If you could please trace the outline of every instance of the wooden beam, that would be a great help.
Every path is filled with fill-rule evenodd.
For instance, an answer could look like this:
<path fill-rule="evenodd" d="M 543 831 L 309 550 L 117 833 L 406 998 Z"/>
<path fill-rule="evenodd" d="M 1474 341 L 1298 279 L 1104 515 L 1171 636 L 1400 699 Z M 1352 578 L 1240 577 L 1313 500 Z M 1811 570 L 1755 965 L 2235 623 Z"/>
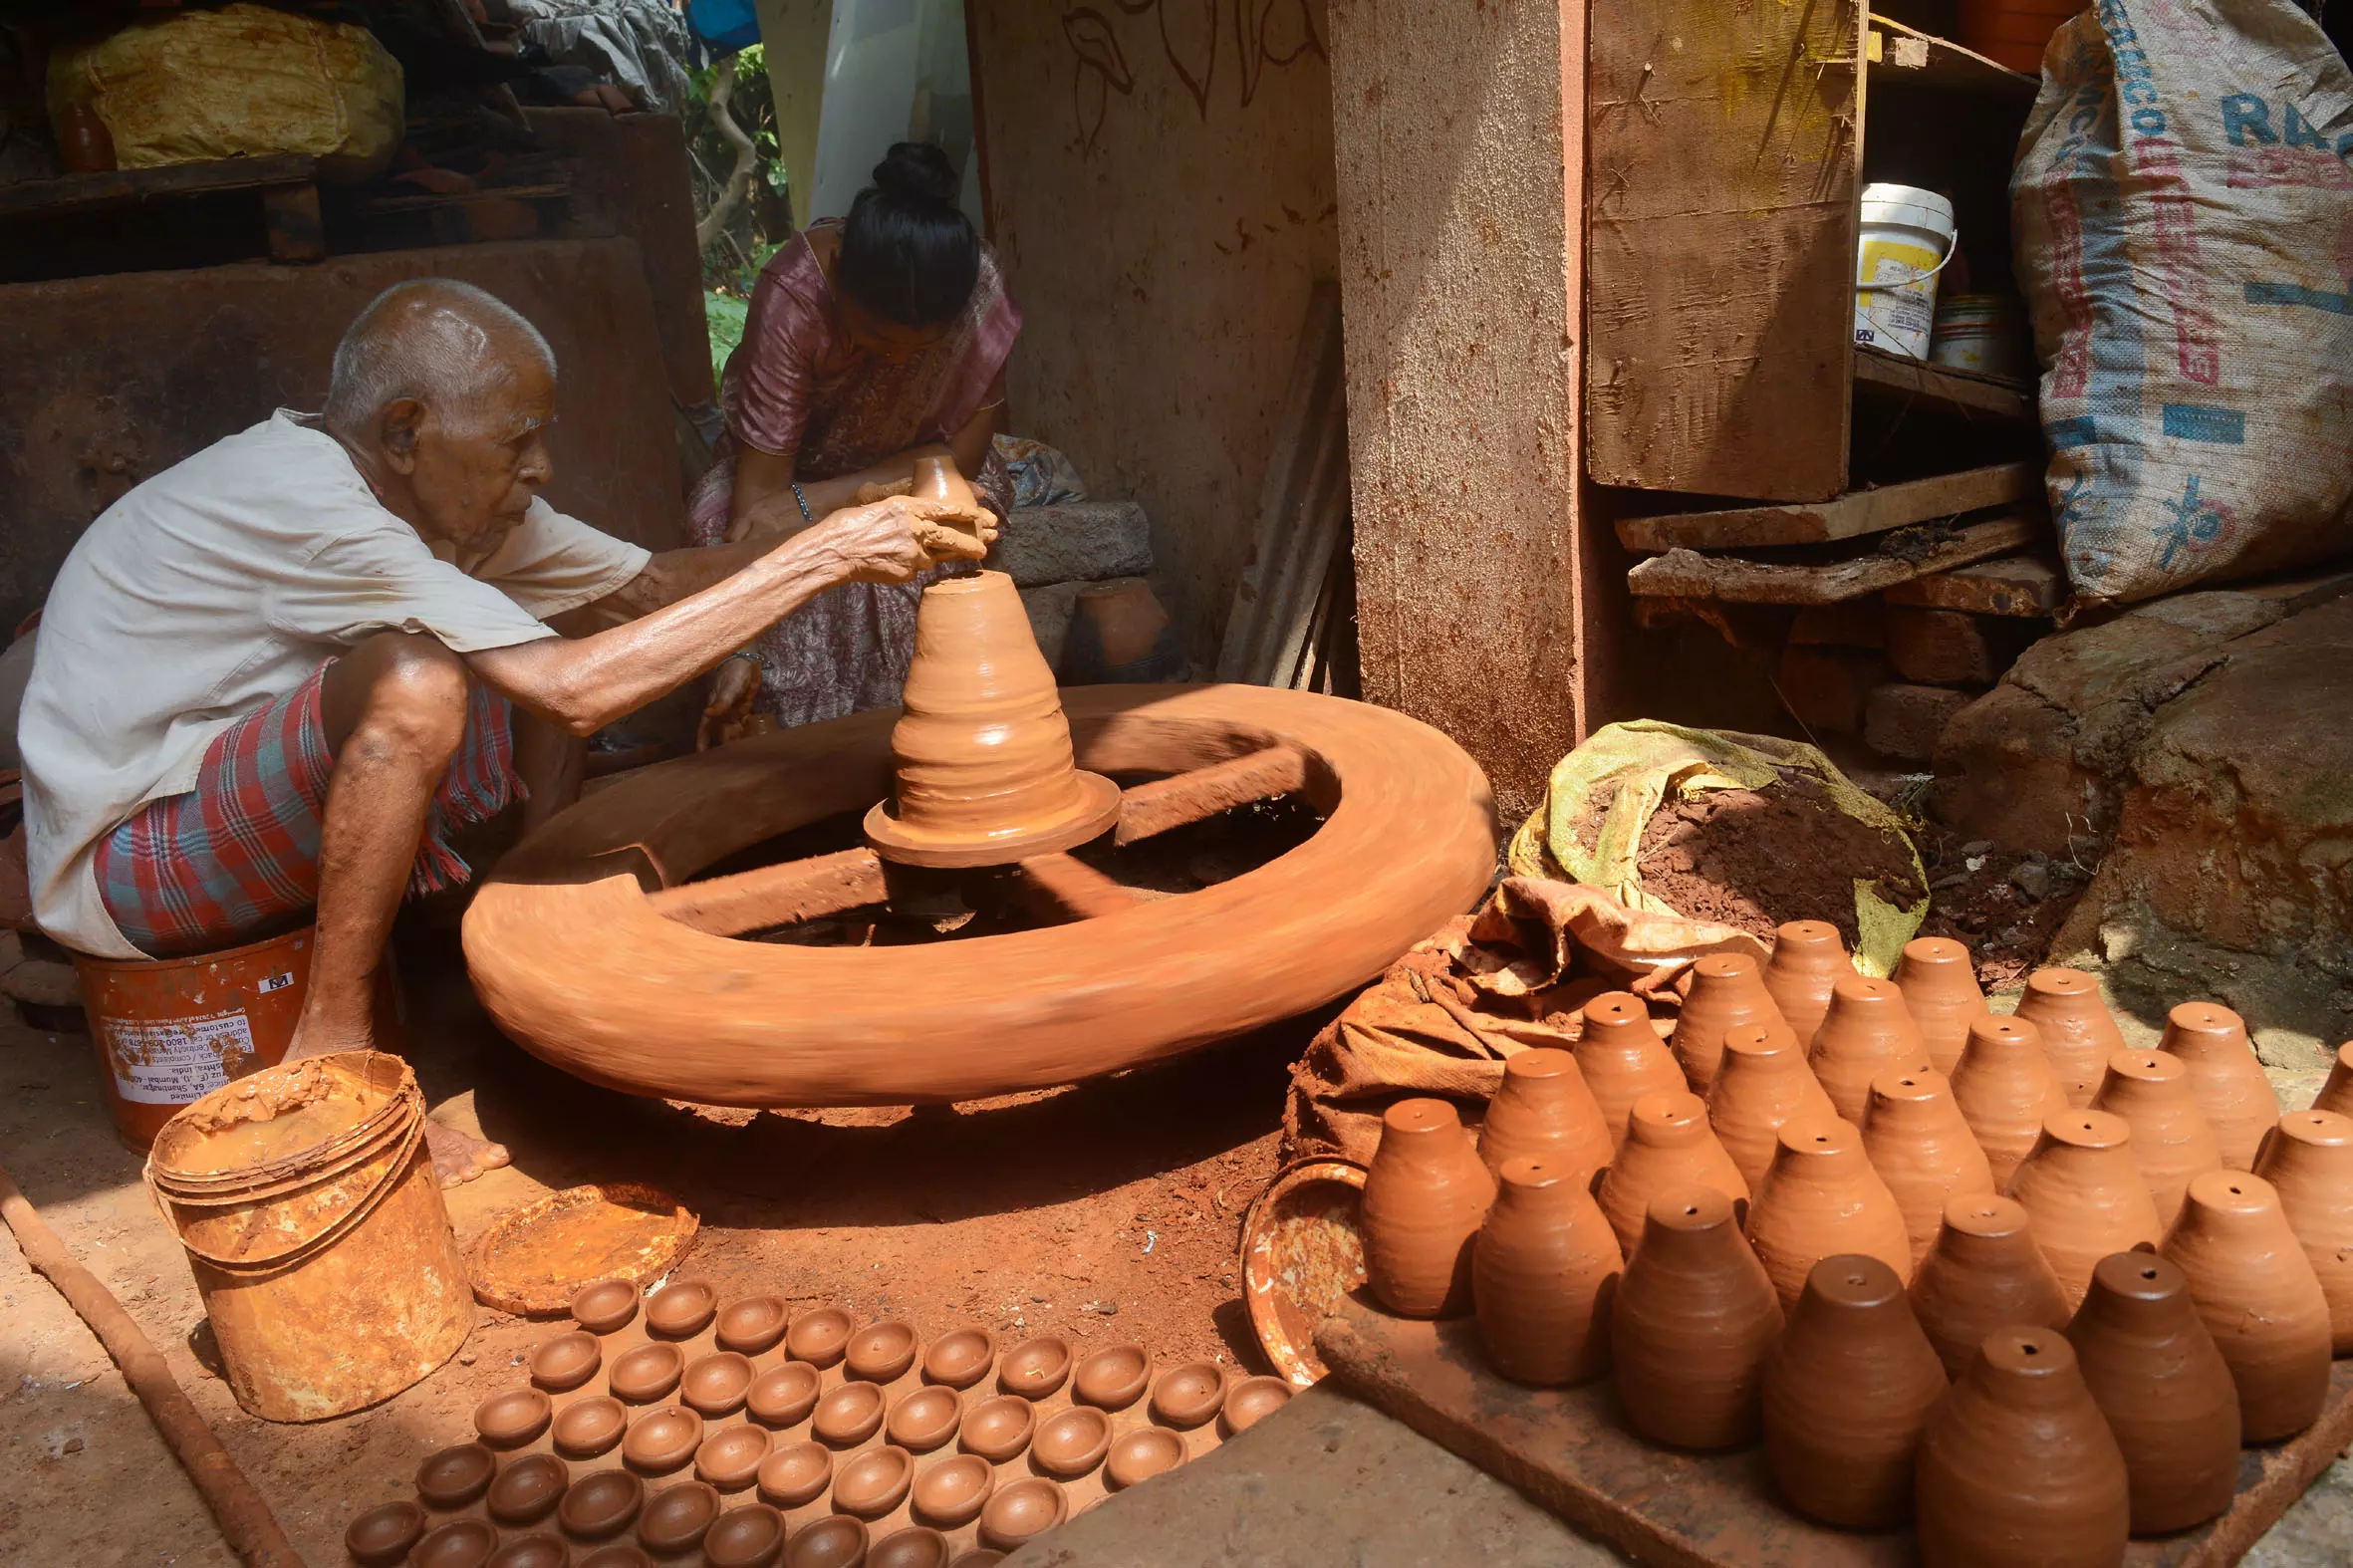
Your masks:
<path fill-rule="evenodd" d="M 1306 757 L 1296 746 L 1281 745 L 1132 787 L 1123 793 L 1115 841 L 1120 846 L 1132 844 L 1251 802 L 1301 790 L 1307 783 Z"/>
<path fill-rule="evenodd" d="M 1680 549 L 1699 550 L 1824 543 L 1872 534 L 1993 506 L 2023 501 L 2039 493 L 2045 465 L 2035 461 L 1995 465 L 1856 491 L 1827 502 L 1755 507 L 1622 519 L 1615 525 L 1620 539 L 1629 549 L 1656 552 Z"/>
<path fill-rule="evenodd" d="M 103 208 L 162 197 L 310 183 L 316 178 L 317 159 L 304 154 L 275 154 L 262 156 L 209 160 L 156 167 L 70 174 L 51 179 L 0 184 L 0 217 Z"/>
<path fill-rule="evenodd" d="M 1028 858 L 1017 864 L 1027 891 L 1035 896 L 1024 901 L 1040 917 L 1076 920 L 1102 917 L 1127 911 L 1151 899 L 1147 893 L 1122 885 L 1096 868 L 1064 852 Z"/>
<path fill-rule="evenodd" d="M 1765 563 L 1677 549 L 1637 564 L 1628 574 L 1629 590 L 1637 596 L 1711 599 L 1730 602 L 1808 605 L 1840 602 L 2017 549 L 2047 533 L 2047 524 L 2037 516 L 2010 514 L 1970 525 L 1911 558 L 1898 554 L 1871 554 L 1852 560 L 1820 565 Z"/>
<path fill-rule="evenodd" d="M 1926 33 L 1882 15 L 1872 14 L 1867 20 L 1874 34 L 1866 55 L 1875 68 L 1871 73 L 1871 86 L 1918 85 L 1965 92 L 1989 94 L 2031 102 L 2039 88 L 2039 77 L 2019 73 L 1946 39 Z"/>
<path fill-rule="evenodd" d="M 1986 561 L 1893 586 L 1886 592 L 1886 604 L 2016 618 L 2050 618 L 2065 601 L 2069 590 L 2058 564 L 2037 556 L 2018 556 Z"/>
<path fill-rule="evenodd" d="M 881 864 L 872 851 L 863 847 L 684 885 L 649 895 L 648 903 L 662 915 L 709 934 L 729 936 L 809 919 L 885 901 L 888 895 Z"/>
<path fill-rule="evenodd" d="M 2031 384 L 1911 359 L 1872 347 L 1858 346 L 1855 358 L 1855 383 L 1858 392 L 1901 404 L 1927 406 L 1970 421 L 2030 425 L 2036 420 L 2036 398 Z"/>

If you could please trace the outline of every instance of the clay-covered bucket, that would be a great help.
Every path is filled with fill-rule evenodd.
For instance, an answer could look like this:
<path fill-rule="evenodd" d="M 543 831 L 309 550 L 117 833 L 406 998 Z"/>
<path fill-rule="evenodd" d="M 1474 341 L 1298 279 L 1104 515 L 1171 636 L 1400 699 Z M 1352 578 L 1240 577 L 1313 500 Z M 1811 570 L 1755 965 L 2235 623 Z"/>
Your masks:
<path fill-rule="evenodd" d="M 312 1421 L 345 1414 L 395 1395 L 430 1373 L 461 1346 L 474 1320 L 471 1295 L 423 1140 L 424 1104 L 411 1072 L 396 1056 L 353 1051 L 273 1067 L 209 1093 L 171 1119 L 156 1139 L 145 1172 L 153 1200 L 186 1249 L 232 1390 L 247 1412 L 273 1421 Z"/>

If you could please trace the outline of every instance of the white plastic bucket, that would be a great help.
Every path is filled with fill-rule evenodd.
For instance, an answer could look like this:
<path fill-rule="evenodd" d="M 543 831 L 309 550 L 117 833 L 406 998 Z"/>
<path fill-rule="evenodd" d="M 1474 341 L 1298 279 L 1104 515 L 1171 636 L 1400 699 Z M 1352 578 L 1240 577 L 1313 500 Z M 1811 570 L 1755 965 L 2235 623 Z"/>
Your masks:
<path fill-rule="evenodd" d="M 1917 359 L 1927 359 L 1936 319 L 1937 278 L 1955 252 L 1955 222 L 1951 200 L 1931 190 L 1885 182 L 1867 186 L 1862 197 L 1855 316 L 1855 342 Z"/>

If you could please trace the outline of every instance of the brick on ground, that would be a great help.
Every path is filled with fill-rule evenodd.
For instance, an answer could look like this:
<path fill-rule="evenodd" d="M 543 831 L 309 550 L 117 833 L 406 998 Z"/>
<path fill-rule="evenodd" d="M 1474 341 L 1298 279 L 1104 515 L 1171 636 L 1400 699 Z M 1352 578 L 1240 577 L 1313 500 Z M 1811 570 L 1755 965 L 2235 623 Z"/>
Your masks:
<path fill-rule="evenodd" d="M 1890 606 L 1885 613 L 1885 646 L 1891 662 L 1905 681 L 1923 684 L 1986 686 L 2005 671 L 2040 628 L 2038 623 L 2005 618 L 1989 618 L 1953 610 Z"/>
<path fill-rule="evenodd" d="M 1863 730 L 1865 742 L 1876 753 L 1902 761 L 1927 762 L 1935 756 L 1938 738 L 1949 721 L 1971 702 L 1973 693 L 1946 687 L 1891 681 L 1873 688 L 1866 697 Z"/>
<path fill-rule="evenodd" d="M 1862 729 L 1865 696 L 1872 687 L 1888 678 L 1889 668 L 1883 656 L 1873 652 L 1840 647 L 1791 645 L 1782 652 L 1775 684 L 1786 709 L 1811 733 L 1854 734 Z"/>

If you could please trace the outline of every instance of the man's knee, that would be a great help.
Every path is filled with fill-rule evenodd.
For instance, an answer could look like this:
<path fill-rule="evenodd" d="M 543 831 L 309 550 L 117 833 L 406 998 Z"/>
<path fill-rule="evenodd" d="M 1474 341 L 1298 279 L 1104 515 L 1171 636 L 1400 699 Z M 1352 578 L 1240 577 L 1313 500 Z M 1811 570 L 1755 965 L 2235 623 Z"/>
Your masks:
<path fill-rule="evenodd" d="M 356 645 L 328 673 L 323 694 L 326 726 L 331 745 L 340 753 L 344 741 L 363 726 L 446 759 L 462 741 L 471 680 L 460 658 L 430 635 L 383 632 Z"/>

